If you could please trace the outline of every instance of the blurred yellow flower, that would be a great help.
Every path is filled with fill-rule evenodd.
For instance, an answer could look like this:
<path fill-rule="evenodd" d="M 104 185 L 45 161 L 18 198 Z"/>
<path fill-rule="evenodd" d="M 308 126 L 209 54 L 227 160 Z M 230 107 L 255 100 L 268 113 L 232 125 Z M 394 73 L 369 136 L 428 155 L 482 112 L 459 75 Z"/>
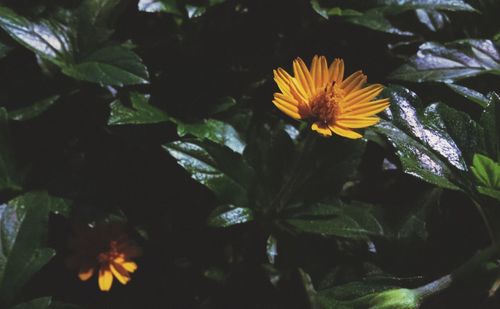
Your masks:
<path fill-rule="evenodd" d="M 68 267 L 78 270 L 78 276 L 80 280 L 85 281 L 89 279 L 93 276 L 94 272 L 98 271 L 98 284 L 101 291 L 108 291 L 111 289 L 114 276 L 121 284 L 126 284 L 131 280 L 130 273 L 133 273 L 138 267 L 136 263 L 131 260 L 141 255 L 142 250 L 130 241 L 124 230 L 124 224 L 120 223 L 102 223 L 93 227 L 89 226 L 75 226 L 75 233 L 69 242 L 69 247 L 75 253 L 67 259 Z"/>
<path fill-rule="evenodd" d="M 313 130 L 325 136 L 331 136 L 332 132 L 345 137 L 354 139 L 361 138 L 361 134 L 357 133 L 353 129 L 369 127 L 378 123 L 380 119 L 374 115 L 389 107 L 389 99 L 383 99 L 373 100 L 383 91 L 383 85 L 375 84 L 364 87 L 367 77 L 360 70 L 344 79 L 344 62 L 340 59 L 335 59 L 329 68 L 325 56 L 314 56 L 310 69 L 308 69 L 302 59 L 298 58 L 293 61 L 293 77 L 281 68 L 274 70 L 274 79 L 282 93 L 275 93 L 273 103 L 285 114 L 295 119 L 307 119 L 311 121 Z"/>

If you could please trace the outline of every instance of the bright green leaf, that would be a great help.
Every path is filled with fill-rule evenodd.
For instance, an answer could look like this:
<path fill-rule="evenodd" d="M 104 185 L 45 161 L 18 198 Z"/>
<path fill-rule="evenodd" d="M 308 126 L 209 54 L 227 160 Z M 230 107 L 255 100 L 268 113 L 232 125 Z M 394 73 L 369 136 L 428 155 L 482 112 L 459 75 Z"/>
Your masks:
<path fill-rule="evenodd" d="M 500 164 L 491 159 L 486 156 L 480 154 L 476 154 L 473 160 L 473 164 L 471 170 L 475 178 L 478 185 L 477 188 L 480 193 L 487 195 L 500 201 Z"/>

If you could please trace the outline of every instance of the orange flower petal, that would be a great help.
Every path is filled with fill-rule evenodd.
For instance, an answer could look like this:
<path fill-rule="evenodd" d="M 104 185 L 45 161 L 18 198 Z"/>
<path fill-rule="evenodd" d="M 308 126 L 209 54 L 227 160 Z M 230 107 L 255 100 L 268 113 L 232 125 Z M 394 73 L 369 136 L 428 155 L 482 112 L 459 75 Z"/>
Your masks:
<path fill-rule="evenodd" d="M 120 283 L 124 285 L 128 283 L 131 279 L 130 276 L 126 270 L 117 263 L 111 263 L 110 265 L 110 269 L 112 273 L 117 279 Z"/>
<path fill-rule="evenodd" d="M 329 81 L 332 82 L 341 83 L 343 79 L 344 75 L 344 63 L 342 59 L 340 59 L 336 58 L 330 66 L 329 69 Z"/>
<path fill-rule="evenodd" d="M 99 276 L 98 281 L 99 287 L 101 291 L 109 291 L 111 288 L 113 280 L 113 275 L 110 269 L 109 270 L 109 266 L 104 266 L 106 267 L 101 267 L 99 271 Z"/>
<path fill-rule="evenodd" d="M 121 263 L 121 266 L 126 270 L 131 273 L 135 272 L 136 271 L 138 267 L 136 263 L 131 261 L 128 261 Z"/>
<path fill-rule="evenodd" d="M 330 128 L 323 128 L 319 126 L 315 123 L 313 123 L 311 127 L 311 129 L 319 133 L 324 136 L 331 136 L 332 134 L 332 130 L 331 132 Z"/>
<path fill-rule="evenodd" d="M 314 85 L 310 73 L 305 64 L 301 58 L 296 58 L 293 62 L 294 76 L 299 83 L 305 91 L 305 93 L 309 96 L 311 95 L 314 89 Z"/>
<path fill-rule="evenodd" d="M 361 102 L 368 101 L 372 100 L 373 99 L 380 94 L 383 89 L 383 86 L 378 84 L 374 84 L 369 86 L 350 93 L 344 98 L 344 101 L 343 106 L 347 106 L 356 104 Z"/>
<path fill-rule="evenodd" d="M 94 268 L 92 267 L 88 267 L 90 268 L 81 268 L 78 274 L 79 279 L 82 281 L 86 281 L 92 277 L 94 272 Z"/>
<path fill-rule="evenodd" d="M 343 81 L 341 86 L 344 91 L 345 91 L 347 95 L 352 91 L 354 91 L 362 87 L 365 82 L 366 84 L 367 77 L 361 72 L 363 71 L 357 71 L 351 75 L 345 80 Z"/>
<path fill-rule="evenodd" d="M 334 126 L 330 126 L 330 128 L 335 134 L 348 138 L 353 139 L 357 139 L 362 138 L 362 135 L 352 130 L 347 129 L 339 126 L 337 125 L 332 125 Z"/>
<path fill-rule="evenodd" d="M 378 117 L 355 117 L 347 118 L 349 117 L 344 117 L 336 120 L 336 124 L 337 124 L 342 127 L 349 128 L 363 128 L 377 124 L 380 120 Z"/>
<path fill-rule="evenodd" d="M 380 100 L 364 102 L 363 103 L 359 103 L 351 107 L 344 111 L 343 115 L 350 117 L 365 117 L 374 115 L 386 109 L 390 104 L 388 99 L 380 99 Z"/>

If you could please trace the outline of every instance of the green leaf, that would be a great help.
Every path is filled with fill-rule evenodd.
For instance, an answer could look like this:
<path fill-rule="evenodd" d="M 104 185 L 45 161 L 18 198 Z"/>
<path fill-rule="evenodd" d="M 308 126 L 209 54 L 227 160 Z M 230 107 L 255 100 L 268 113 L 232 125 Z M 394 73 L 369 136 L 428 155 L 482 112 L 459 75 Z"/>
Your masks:
<path fill-rule="evenodd" d="M 285 218 L 284 222 L 302 232 L 317 234 L 328 236 L 335 236 L 356 239 L 366 239 L 370 236 L 384 236 L 384 230 L 379 220 L 376 215 L 376 210 L 373 206 L 359 203 L 346 204 L 339 200 L 335 200 L 330 203 L 322 203 L 316 204 L 303 208 L 294 209 L 292 213 Z"/>
<path fill-rule="evenodd" d="M 17 166 L 16 160 L 14 155 L 10 147 L 8 125 L 8 116 L 7 112 L 4 108 L 0 108 L 0 190 L 19 190 L 22 188 L 21 183 L 23 178 Z"/>
<path fill-rule="evenodd" d="M 488 99 L 481 93 L 469 88 L 460 85 L 452 84 L 446 84 L 448 87 L 457 93 L 471 101 L 476 103 L 480 105 L 481 107 L 485 108 L 488 104 Z"/>
<path fill-rule="evenodd" d="M 493 198 L 500 200 L 500 164 L 491 159 L 486 156 L 479 154 L 475 154 L 473 160 L 473 164 L 471 170 L 476 179 L 478 191 L 483 194 L 487 195 Z"/>
<path fill-rule="evenodd" d="M 409 10 L 421 9 L 428 10 L 434 10 L 457 11 L 467 11 L 472 12 L 476 11 L 474 8 L 462 0 L 377 0 L 376 3 L 381 6 L 385 6 L 385 10 L 389 13 L 400 13 Z"/>
<path fill-rule="evenodd" d="M 169 13 L 177 15 L 182 15 L 182 13 L 179 9 L 179 5 L 177 0 L 140 0 L 138 4 L 138 10 L 144 12 L 155 13 L 160 12 Z"/>
<path fill-rule="evenodd" d="M 117 11 L 121 1 L 119 0 L 83 0 L 81 3 L 76 14 L 78 19 L 78 29 L 80 46 L 85 50 L 93 50 L 110 37 L 113 31 L 108 28 L 112 17 Z"/>
<path fill-rule="evenodd" d="M 9 119 L 17 121 L 24 121 L 32 119 L 37 117 L 43 113 L 50 108 L 53 104 L 57 102 L 60 97 L 59 95 L 55 95 L 42 100 L 37 102 L 30 106 L 12 111 L 11 110 L 8 114 Z"/>
<path fill-rule="evenodd" d="M 123 46 L 111 46 L 97 50 L 74 65 L 70 65 L 63 68 L 64 73 L 74 78 L 81 80 L 98 83 L 102 85 L 122 86 L 127 85 L 147 84 L 149 77 L 148 71 L 141 58 L 131 50 Z"/>
<path fill-rule="evenodd" d="M 208 221 L 208 225 L 214 227 L 223 227 L 223 228 L 252 221 L 254 220 L 254 214 L 252 210 L 248 208 L 240 207 L 236 207 L 232 205 L 224 205 L 216 208 L 209 216 Z"/>
<path fill-rule="evenodd" d="M 347 22 L 368 28 L 374 30 L 393 34 L 409 36 L 413 35 L 413 33 L 408 31 L 404 31 L 399 29 L 392 25 L 390 21 L 385 17 L 383 9 L 375 8 L 365 12 L 361 15 L 355 15 L 346 17 Z"/>
<path fill-rule="evenodd" d="M 188 134 L 202 139 L 206 139 L 221 145 L 226 146 L 235 152 L 242 154 L 245 147 L 245 143 L 242 139 L 239 134 L 230 124 L 214 119 L 207 119 L 199 123 L 187 124 L 179 121 L 175 121 L 177 124 L 177 131 L 179 136 L 182 137 Z"/>
<path fill-rule="evenodd" d="M 431 31 L 435 32 L 444 28 L 450 21 L 447 15 L 443 13 L 436 10 L 431 10 L 417 9 L 416 12 L 417 17 L 421 23 L 427 27 Z"/>
<path fill-rule="evenodd" d="M 410 58 L 409 62 L 403 65 L 390 74 L 389 78 L 415 82 L 426 82 L 433 81 L 450 83 L 454 81 L 487 73 L 500 75 L 500 54 L 497 45 L 489 40 L 476 40 L 470 39 L 444 44 L 433 42 L 428 42 L 421 45 L 416 55 Z"/>
<path fill-rule="evenodd" d="M 486 144 L 487 151 L 490 156 L 500 162 L 500 97 L 494 92 L 488 95 L 489 101 L 487 106 L 483 112 L 480 119 L 480 125 L 484 128 Z"/>
<path fill-rule="evenodd" d="M 141 124 L 150 124 L 164 122 L 170 120 L 170 117 L 163 111 L 148 103 L 150 95 L 141 94 L 136 92 L 132 92 L 129 97 L 131 105 L 131 107 L 126 106 L 119 100 L 113 101 L 110 105 L 111 112 L 108 121 L 108 125 L 118 125 Z"/>
<path fill-rule="evenodd" d="M 52 20 L 48 20 L 42 19 L 33 21 L 16 14 L 14 11 L 5 7 L 0 7 L 0 27 L 10 35 L 14 39 L 41 57 L 46 59 L 58 65 L 62 65 L 73 62 L 74 46 L 74 41 L 70 29 L 64 25 Z"/>
<path fill-rule="evenodd" d="M 85 308 L 77 305 L 65 303 L 57 301 L 50 303 L 49 309 L 83 309 Z"/>
<path fill-rule="evenodd" d="M 52 301 L 51 297 L 42 297 L 44 298 L 39 298 L 23 303 L 14 306 L 9 309 L 46 309 L 50 307 Z"/>
<path fill-rule="evenodd" d="M 215 104 L 210 105 L 209 110 L 208 112 L 212 115 L 224 112 L 236 105 L 237 103 L 235 99 L 231 97 L 223 97 L 216 101 Z"/>
<path fill-rule="evenodd" d="M 456 119 L 467 115 L 447 108 L 440 104 L 432 104 L 423 112 L 421 103 L 416 94 L 407 89 L 400 86 L 390 86 L 385 89 L 385 96 L 391 98 L 391 105 L 388 114 L 391 121 L 382 121 L 373 129 L 379 133 L 386 136 L 389 142 L 393 145 L 400 160 L 405 173 L 418 177 L 425 181 L 444 188 L 453 189 L 458 189 L 457 184 L 461 183 L 461 175 L 468 170 L 462 152 L 450 135 L 444 130 L 451 127 Z M 451 135 L 456 137 L 469 124 L 460 124 L 459 128 L 451 128 Z M 443 118 L 434 111 L 445 109 Z"/>
<path fill-rule="evenodd" d="M 178 141 L 167 144 L 163 146 L 191 176 L 193 179 L 206 186 L 214 192 L 222 202 L 235 205 L 237 207 L 246 207 L 249 205 L 247 189 L 249 189 L 253 175 L 253 171 L 243 160 L 241 156 L 228 148 L 208 141 L 204 141 L 193 139 L 183 141 Z"/>
<path fill-rule="evenodd" d="M 396 238 L 401 239 L 416 239 L 425 240 L 428 238 L 429 234 L 427 226 L 428 217 L 431 210 L 436 208 L 439 204 L 442 194 L 442 189 L 438 188 L 433 188 L 420 195 L 415 202 L 412 209 L 405 215 L 403 219 L 398 225 Z"/>
<path fill-rule="evenodd" d="M 424 124 L 430 128 L 434 127 L 446 132 L 456 145 L 460 151 L 462 158 L 468 163 L 472 162 L 472 158 L 476 152 L 485 152 L 485 147 L 484 131 L 482 127 L 467 114 L 449 107 L 445 104 L 441 103 L 434 103 L 425 108 L 422 118 Z"/>
<path fill-rule="evenodd" d="M 41 192 L 32 192 L 16 198 L 10 201 L 6 204 L 0 205 L 0 232 L 2 236 L 1 240 L 0 265 L 0 301 L 4 304 L 10 303 L 19 289 L 54 256 L 55 250 L 44 247 L 46 242 L 47 234 L 48 215 L 51 210 L 52 199 L 47 193 Z"/>

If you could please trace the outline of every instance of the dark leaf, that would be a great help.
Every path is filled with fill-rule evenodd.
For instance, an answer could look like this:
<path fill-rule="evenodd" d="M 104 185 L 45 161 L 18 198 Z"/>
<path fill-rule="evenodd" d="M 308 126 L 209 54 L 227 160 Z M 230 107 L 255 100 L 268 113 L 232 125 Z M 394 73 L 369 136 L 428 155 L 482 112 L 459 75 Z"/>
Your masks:
<path fill-rule="evenodd" d="M 146 66 L 142 63 L 142 59 L 135 53 L 129 49 L 123 46 L 111 46 L 100 49 L 94 52 L 77 63 L 63 68 L 64 73 L 74 78 L 81 80 L 98 83 L 102 85 L 122 86 L 127 85 L 145 84 L 149 83 L 149 74 Z"/>
<path fill-rule="evenodd" d="M 47 235 L 47 223 L 49 213 L 54 202 L 50 196 L 43 192 L 33 192 L 21 196 L 10 201 L 6 204 L 0 205 L 0 229 L 2 236 L 1 242 L 2 250 L 0 254 L 0 299 L 3 304 L 10 303 L 19 289 L 54 256 L 55 250 L 45 247 Z"/>
<path fill-rule="evenodd" d="M 249 206 L 247 189 L 249 189 L 253 175 L 253 171 L 243 160 L 241 156 L 226 147 L 215 144 L 211 142 L 192 139 L 190 140 L 173 142 L 163 146 L 191 176 L 195 180 L 211 189 L 219 198 L 223 202 L 233 204 L 238 207 L 245 207 Z"/>
<path fill-rule="evenodd" d="M 199 123 L 187 124 L 189 123 L 183 123 L 179 121 L 175 121 L 177 124 L 178 135 L 182 137 L 188 134 L 202 139 L 206 139 L 225 146 L 238 153 L 242 154 L 245 147 L 245 143 L 235 129 L 227 123 L 213 119 L 207 119 Z"/>
<path fill-rule="evenodd" d="M 51 297 L 42 297 L 44 298 L 40 298 L 16 305 L 10 308 L 11 309 L 46 309 L 50 307 L 52 309 L 51 304 L 52 300 Z"/>
<path fill-rule="evenodd" d="M 366 239 L 370 236 L 384 236 L 384 230 L 380 221 L 376 214 L 376 208 L 370 205 L 355 203 L 346 204 L 339 200 L 335 200 L 330 203 L 324 203 L 316 204 L 303 208 L 295 209 L 292 214 L 287 215 L 285 222 L 302 232 L 317 234 L 328 236 L 335 236 L 356 239 Z"/>
<path fill-rule="evenodd" d="M 60 97 L 61 96 L 55 95 L 35 103 L 33 105 L 23 108 L 11 111 L 8 113 L 9 119 L 19 121 L 24 121 L 32 119 L 37 117 L 50 108 L 53 104 L 57 102 Z"/>
<path fill-rule="evenodd" d="M 487 151 L 490 156 L 500 162 L 500 97 L 494 92 L 488 96 L 489 100 L 488 104 L 481 116 L 480 121 L 481 126 L 484 128 L 486 144 Z"/>
<path fill-rule="evenodd" d="M 0 190 L 4 190 L 8 189 L 13 190 L 20 190 L 21 188 L 22 176 L 18 168 L 16 163 L 14 154 L 10 148 L 9 136 L 8 123 L 8 116 L 7 112 L 4 108 L 0 108 Z"/>
<path fill-rule="evenodd" d="M 235 207 L 231 205 L 224 205 L 215 209 L 210 215 L 208 219 L 208 225 L 214 227 L 228 227 L 239 224 L 245 223 L 254 220 L 254 214 L 252 210 L 248 208 L 239 207 Z"/>
<path fill-rule="evenodd" d="M 429 30 L 435 32 L 444 28 L 450 21 L 447 15 L 441 12 L 435 10 L 431 10 L 417 9 L 416 12 L 417 17 L 421 23 L 425 25 Z"/>
<path fill-rule="evenodd" d="M 13 11 L 5 7 L 0 7 L 0 27 L 8 33 L 13 38 L 20 43 L 40 56 L 60 66 L 73 62 L 74 44 L 70 29 L 64 25 L 52 20 L 43 20 L 32 21 L 18 15 Z"/>
<path fill-rule="evenodd" d="M 373 129 L 387 137 L 389 142 L 395 147 L 405 173 L 418 177 L 430 183 L 449 189 L 457 189 L 457 185 L 460 181 L 460 175 L 468 170 L 462 152 L 450 135 L 443 128 L 436 125 L 429 118 L 439 117 L 432 114 L 432 109 L 438 105 L 431 105 L 426 112 L 422 111 L 420 100 L 414 93 L 405 88 L 398 86 L 391 86 L 386 88 L 385 95 L 391 99 L 391 105 L 387 113 L 391 121 L 382 121 Z M 453 118 L 446 115 L 447 122 L 451 124 Z M 445 121 L 439 118 L 440 123 Z M 453 135 L 458 134 L 453 130 Z"/>
<path fill-rule="evenodd" d="M 476 40 L 470 39 L 444 44 L 433 42 L 428 42 L 421 45 L 416 55 L 410 58 L 409 62 L 400 67 L 389 76 L 394 79 L 417 82 L 423 82 L 434 81 L 450 83 L 465 78 L 487 73 L 500 75 L 500 54 L 497 46 L 491 40 Z"/>
<path fill-rule="evenodd" d="M 108 125 L 118 125 L 141 124 L 151 124 L 169 121 L 170 117 L 165 112 L 150 104 L 149 103 L 149 95 L 140 94 L 133 91 L 130 95 L 130 99 L 131 107 L 127 107 L 119 100 L 114 101 L 110 105 L 111 112 L 108 121 Z"/>
<path fill-rule="evenodd" d="M 478 104 L 483 108 L 487 106 L 488 104 L 488 99 L 482 94 L 481 93 L 469 88 L 460 85 L 454 84 L 446 84 L 448 87 L 457 93 L 466 98 Z"/>
<path fill-rule="evenodd" d="M 177 15 L 182 15 L 182 13 L 179 9 L 179 5 L 177 0 L 139 0 L 138 7 L 139 11 L 154 13 L 160 12 L 169 13 Z"/>

